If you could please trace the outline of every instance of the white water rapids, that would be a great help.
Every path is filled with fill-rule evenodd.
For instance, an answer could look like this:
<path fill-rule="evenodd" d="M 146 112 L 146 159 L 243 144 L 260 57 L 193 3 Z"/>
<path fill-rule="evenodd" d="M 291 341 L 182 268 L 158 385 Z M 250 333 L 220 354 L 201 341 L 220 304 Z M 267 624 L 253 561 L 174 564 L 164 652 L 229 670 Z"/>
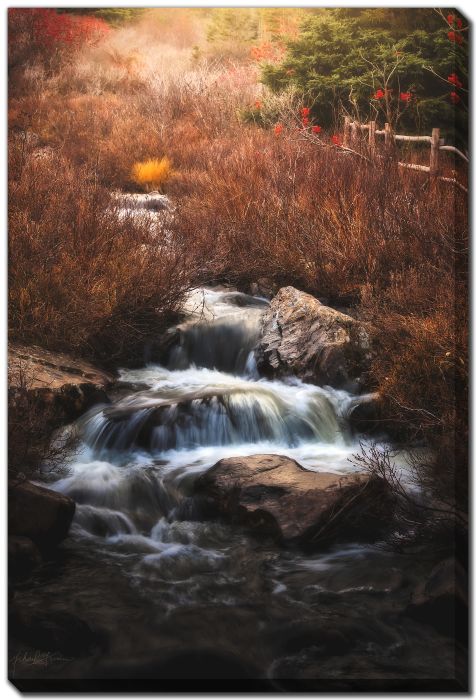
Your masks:
<path fill-rule="evenodd" d="M 153 574 L 163 579 L 193 580 L 195 575 L 224 568 L 229 552 L 229 533 L 225 525 L 197 522 L 193 517 L 193 499 L 189 498 L 196 478 L 223 457 L 264 453 L 282 454 L 293 458 L 307 469 L 345 474 L 356 469 L 349 458 L 359 449 L 347 423 L 348 410 L 360 399 L 344 391 L 306 384 L 293 377 L 281 381 L 259 378 L 252 350 L 258 340 L 261 317 L 267 304 L 265 300 L 230 291 L 199 290 L 190 296 L 184 309 L 189 318 L 179 328 L 179 341 L 170 351 L 167 366 L 153 365 L 120 372 L 120 388 L 111 404 L 95 406 L 73 426 L 81 443 L 71 458 L 66 473 L 52 487 L 70 496 L 78 503 L 73 525 L 74 538 L 94 540 L 99 548 L 111 555 L 132 557 L 127 572 L 140 579 Z"/>
<path fill-rule="evenodd" d="M 406 557 L 374 545 L 348 544 L 315 554 L 278 547 L 274 542 L 253 537 L 233 525 L 218 521 L 203 521 L 193 493 L 195 479 L 224 456 L 275 453 L 291 456 L 307 469 L 343 474 L 356 469 L 351 457 L 359 451 L 359 437 L 352 434 L 347 419 L 350 408 L 362 399 L 346 392 L 306 384 L 292 377 L 275 382 L 259 377 L 252 350 L 258 338 L 261 315 L 268 302 L 227 290 L 199 290 L 190 296 L 185 307 L 186 319 L 171 336 L 176 340 L 163 364 L 122 371 L 110 403 L 96 406 L 71 427 L 79 441 L 65 469 L 49 486 L 70 495 L 77 503 L 71 534 L 61 548 L 65 563 L 21 593 L 21 606 L 71 608 L 107 641 L 99 655 L 77 660 L 58 671 L 71 678 L 220 678 L 222 673 L 233 678 L 263 678 L 277 689 L 317 689 L 317 679 L 434 677 L 436 668 L 445 678 L 453 674 L 454 648 L 426 626 L 395 616 L 395 610 L 405 610 L 415 586 L 431 565 L 417 557 Z"/>

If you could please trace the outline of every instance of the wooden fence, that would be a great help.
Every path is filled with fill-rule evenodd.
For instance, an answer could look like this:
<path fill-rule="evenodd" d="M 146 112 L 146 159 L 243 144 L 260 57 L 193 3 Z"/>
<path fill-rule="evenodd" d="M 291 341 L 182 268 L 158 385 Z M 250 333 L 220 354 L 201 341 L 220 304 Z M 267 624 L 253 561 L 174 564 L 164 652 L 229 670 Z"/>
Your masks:
<path fill-rule="evenodd" d="M 385 154 L 377 153 L 377 136 L 384 136 L 385 151 L 388 155 L 393 152 L 396 142 L 424 142 L 430 144 L 430 157 L 428 165 L 421 165 L 413 163 L 398 161 L 398 166 L 427 173 L 433 178 L 452 183 L 462 190 L 467 193 L 467 188 L 455 179 L 440 175 L 440 150 L 453 153 L 469 164 L 469 158 L 461 151 L 453 146 L 445 145 L 444 139 L 440 138 L 440 128 L 433 128 L 431 136 L 413 136 L 394 134 L 389 123 L 385 123 L 384 130 L 377 129 L 376 121 L 371 121 L 367 124 L 362 124 L 356 121 L 352 121 L 349 116 L 344 118 L 343 147 L 354 150 L 362 141 L 365 136 L 365 132 L 368 132 L 367 140 L 369 157 L 372 159 L 377 158 L 386 158 Z"/>

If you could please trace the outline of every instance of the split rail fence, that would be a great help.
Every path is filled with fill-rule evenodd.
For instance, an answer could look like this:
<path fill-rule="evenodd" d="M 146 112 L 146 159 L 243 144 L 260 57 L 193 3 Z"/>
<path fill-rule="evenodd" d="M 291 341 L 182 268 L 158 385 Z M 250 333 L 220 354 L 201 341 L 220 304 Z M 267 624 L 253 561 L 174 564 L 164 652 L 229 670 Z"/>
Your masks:
<path fill-rule="evenodd" d="M 384 155 L 377 153 L 377 136 L 384 136 L 384 142 L 387 153 L 392 152 L 396 142 L 425 142 L 430 144 L 430 156 L 429 165 L 423 165 L 401 161 L 398 161 L 398 166 L 427 173 L 432 177 L 453 184 L 467 193 L 468 189 L 454 178 L 446 177 L 440 174 L 440 160 L 439 156 L 441 151 L 453 153 L 469 164 L 469 158 L 461 151 L 454 146 L 446 145 L 440 134 L 440 128 L 433 128 L 431 136 L 413 136 L 394 134 L 389 123 L 385 123 L 384 130 L 378 130 L 375 120 L 365 124 L 350 120 L 350 117 L 345 117 L 344 123 L 343 144 L 344 148 L 355 149 L 361 143 L 366 131 L 368 132 L 368 150 L 370 159 L 384 158 Z"/>

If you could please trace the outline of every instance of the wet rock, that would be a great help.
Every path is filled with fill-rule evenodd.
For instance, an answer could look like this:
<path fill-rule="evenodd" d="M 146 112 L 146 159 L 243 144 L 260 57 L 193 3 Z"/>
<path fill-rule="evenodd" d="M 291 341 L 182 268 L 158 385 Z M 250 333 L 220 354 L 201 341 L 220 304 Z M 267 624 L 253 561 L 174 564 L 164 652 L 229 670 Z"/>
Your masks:
<path fill-rule="evenodd" d="M 414 591 L 409 605 L 406 610 L 406 614 L 418 621 L 432 626 L 443 634 L 453 637 L 457 633 L 465 639 L 467 632 L 468 608 L 468 584 L 467 575 L 462 566 L 455 559 L 451 558 L 438 563 L 432 570 L 426 581 L 422 581 Z"/>
<path fill-rule="evenodd" d="M 12 637 L 36 649 L 56 652 L 60 652 L 66 656 L 81 656 L 89 654 L 101 642 L 101 637 L 84 621 L 75 615 L 65 611 L 57 611 L 41 612 L 14 608 L 11 612 L 9 618 L 9 632 Z"/>
<path fill-rule="evenodd" d="M 348 413 L 346 417 L 353 431 L 356 433 L 374 434 L 383 431 L 381 398 L 379 393 L 371 393 L 363 396 L 359 396 L 349 407 Z"/>
<path fill-rule="evenodd" d="M 8 536 L 8 576 L 10 581 L 15 581 L 27 578 L 32 572 L 42 562 L 40 551 L 31 539 L 21 536 Z"/>
<path fill-rule="evenodd" d="M 195 493 L 201 496 L 203 511 L 209 515 L 218 514 L 242 525 L 258 534 L 270 536 L 285 543 L 296 543 L 311 549 L 317 549 L 332 541 L 375 540 L 389 522 L 393 501 L 384 482 L 366 474 L 340 475 L 308 471 L 293 460 L 280 455 L 256 455 L 223 459 L 197 480 Z"/>
<path fill-rule="evenodd" d="M 256 282 L 252 282 L 249 286 L 249 291 L 253 296 L 262 297 L 266 299 L 271 299 L 278 292 L 278 287 L 274 281 L 267 278 L 259 278 Z"/>
<path fill-rule="evenodd" d="M 41 549 L 49 549 L 54 547 L 66 537 L 75 511 L 75 502 L 67 496 L 36 485 L 26 480 L 13 482 L 9 485 L 8 494 L 8 527 L 9 535 L 29 538 Z"/>
<path fill-rule="evenodd" d="M 106 392 L 114 379 L 112 375 L 83 360 L 77 359 L 63 353 L 52 352 L 36 346 L 26 346 L 15 344 L 9 344 L 9 408 L 12 421 L 26 411 L 48 411 L 58 424 L 65 421 L 74 419 L 95 404 L 109 401 Z"/>
<path fill-rule="evenodd" d="M 324 305 L 315 298 L 292 287 L 280 288 L 278 293 L 272 300 L 262 319 L 262 332 L 261 339 L 255 351 L 258 368 L 265 374 L 272 376 L 293 374 L 308 382 L 337 387 L 347 387 L 355 383 L 356 378 L 360 385 L 365 385 L 365 374 L 372 356 L 370 335 L 368 326 L 362 322 Z"/>

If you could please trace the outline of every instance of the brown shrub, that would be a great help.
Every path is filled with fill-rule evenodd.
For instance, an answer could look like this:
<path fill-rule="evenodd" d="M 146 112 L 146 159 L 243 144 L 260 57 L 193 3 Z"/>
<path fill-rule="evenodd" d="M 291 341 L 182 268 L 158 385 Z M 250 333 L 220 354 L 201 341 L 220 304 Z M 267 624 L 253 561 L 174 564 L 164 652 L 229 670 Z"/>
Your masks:
<path fill-rule="evenodd" d="M 194 263 L 177 237 L 166 244 L 161 233 L 157 233 L 148 225 L 123 216 L 112 207 L 109 193 L 98 184 L 94 173 L 85 167 L 76 170 L 63 158 L 54 154 L 36 158 L 22 155 L 20 146 L 12 144 L 10 170 L 18 176 L 10 182 L 9 230 L 9 319 L 11 337 L 52 349 L 65 350 L 101 359 L 105 363 L 131 359 L 143 343 L 170 322 L 190 284 Z M 23 166 L 12 161 L 24 160 Z"/>

